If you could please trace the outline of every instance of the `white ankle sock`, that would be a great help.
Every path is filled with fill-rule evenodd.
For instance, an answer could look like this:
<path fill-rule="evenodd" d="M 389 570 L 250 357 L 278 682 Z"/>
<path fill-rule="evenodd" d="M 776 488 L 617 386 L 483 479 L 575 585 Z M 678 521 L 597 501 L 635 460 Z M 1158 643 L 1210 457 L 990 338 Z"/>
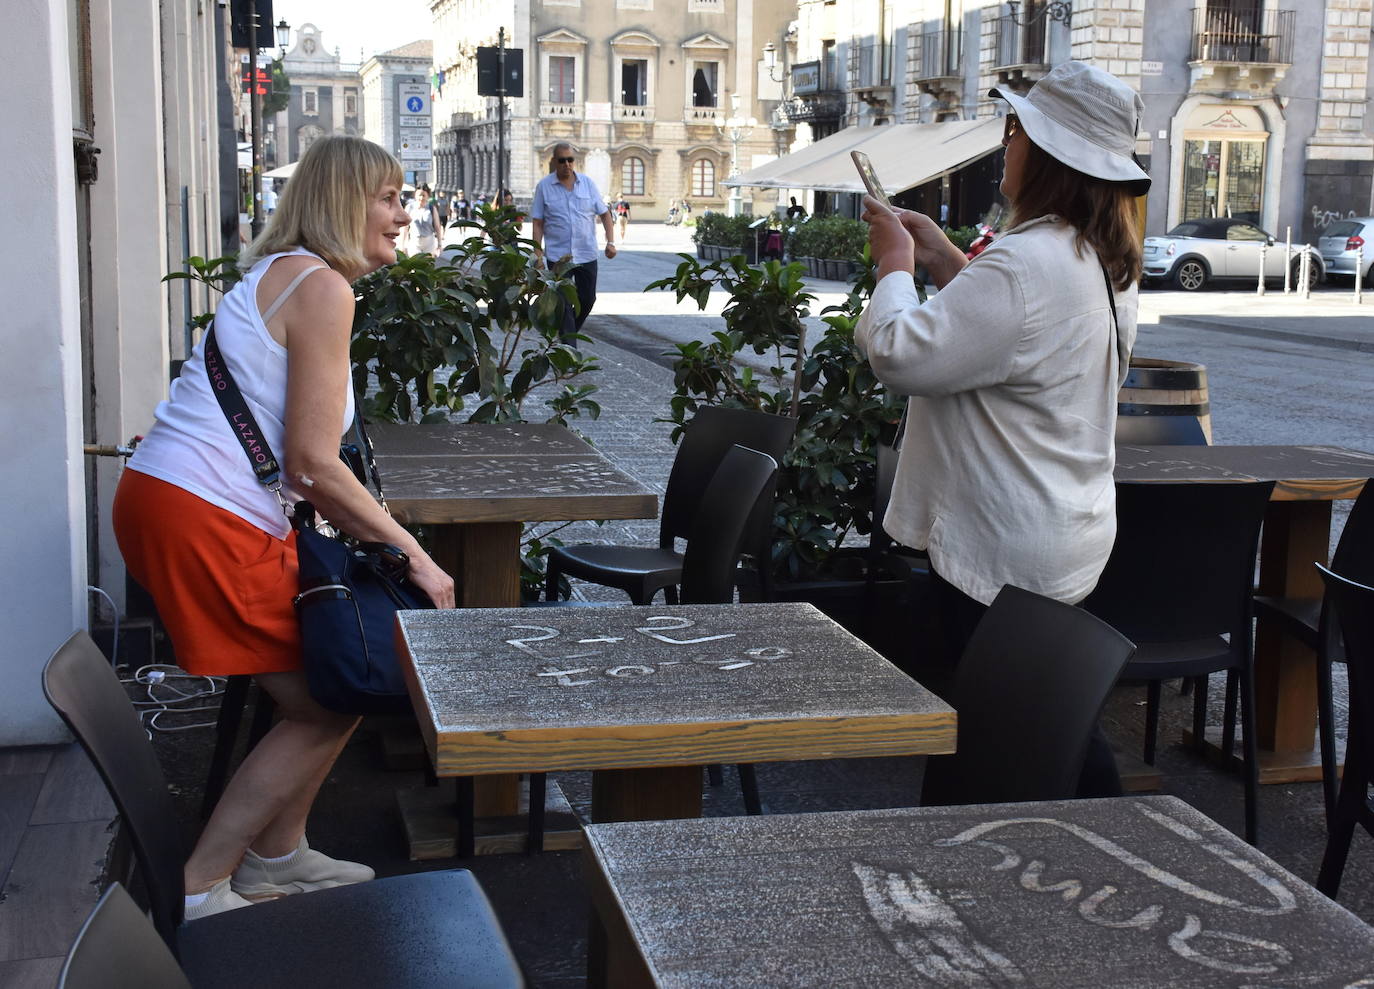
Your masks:
<path fill-rule="evenodd" d="M 189 894 L 184 897 L 184 906 L 188 908 L 202 905 L 210 895 L 210 891 L 206 891 L 198 894 Z"/>
<path fill-rule="evenodd" d="M 285 863 L 296 855 L 299 849 L 293 849 L 292 851 L 284 855 L 276 857 L 269 857 L 258 855 L 258 853 L 254 853 L 262 863 L 278 864 Z"/>

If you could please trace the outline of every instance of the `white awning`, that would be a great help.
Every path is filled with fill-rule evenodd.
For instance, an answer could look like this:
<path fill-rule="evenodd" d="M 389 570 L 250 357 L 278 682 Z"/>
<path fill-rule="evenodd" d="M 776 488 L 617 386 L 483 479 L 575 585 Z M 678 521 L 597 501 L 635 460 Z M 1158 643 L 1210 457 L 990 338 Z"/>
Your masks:
<path fill-rule="evenodd" d="M 856 149 L 867 153 L 887 193 L 896 194 L 957 170 L 999 149 L 1005 121 L 997 117 L 978 120 L 868 127 L 850 127 L 760 167 L 723 181 L 727 187 L 751 187 L 861 193 L 865 190 L 848 152 Z"/>
<path fill-rule="evenodd" d="M 296 168 L 297 162 L 291 162 L 263 173 L 263 178 L 277 178 L 286 179 L 290 177 Z"/>

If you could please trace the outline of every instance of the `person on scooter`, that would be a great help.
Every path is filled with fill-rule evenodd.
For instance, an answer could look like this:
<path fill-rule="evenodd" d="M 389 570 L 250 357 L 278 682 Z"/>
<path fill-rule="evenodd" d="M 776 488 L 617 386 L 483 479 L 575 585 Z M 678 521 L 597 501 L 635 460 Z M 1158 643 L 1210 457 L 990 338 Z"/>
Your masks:
<path fill-rule="evenodd" d="M 878 277 L 874 293 L 856 328 L 856 340 L 882 382 L 910 398 L 896 479 L 882 527 L 899 543 L 928 550 L 949 660 L 956 661 L 984 610 L 1004 585 L 1012 584 L 1070 604 L 1086 598 L 1104 569 L 1115 538 L 1114 431 L 1117 399 L 1135 337 L 1141 256 L 1134 201 L 1151 182 L 1133 155 L 1143 102 L 1127 84 L 1098 68 L 1072 61 L 1057 66 L 1024 95 L 993 89 L 990 94 L 1008 104 L 1003 143 L 1007 153 L 1001 190 L 1012 206 L 1009 228 L 971 262 L 928 216 L 863 200 Z M 1113 756 L 1099 733 L 1093 742 L 1080 784 L 1080 796 L 1120 793 Z M 926 267 L 940 291 L 922 305 L 912 279 L 917 265 Z"/>

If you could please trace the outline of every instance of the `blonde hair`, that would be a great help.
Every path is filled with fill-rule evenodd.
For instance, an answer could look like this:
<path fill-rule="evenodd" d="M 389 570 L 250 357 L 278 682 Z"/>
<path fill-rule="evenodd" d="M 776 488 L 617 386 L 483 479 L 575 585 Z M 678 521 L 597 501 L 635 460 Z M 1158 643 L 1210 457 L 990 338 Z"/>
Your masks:
<path fill-rule="evenodd" d="M 369 201 L 386 184 L 402 187 L 403 175 L 399 162 L 380 146 L 364 138 L 335 134 L 316 140 L 298 163 L 263 231 L 242 254 L 238 265 L 245 270 L 264 257 L 302 247 L 319 255 L 329 266 L 353 281 L 371 268 L 364 254 Z"/>

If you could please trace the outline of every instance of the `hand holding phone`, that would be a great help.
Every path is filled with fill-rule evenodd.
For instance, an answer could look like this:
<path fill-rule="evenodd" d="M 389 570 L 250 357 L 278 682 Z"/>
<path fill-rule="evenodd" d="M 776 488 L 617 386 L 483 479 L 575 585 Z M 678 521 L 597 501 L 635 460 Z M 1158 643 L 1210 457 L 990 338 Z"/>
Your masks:
<path fill-rule="evenodd" d="M 866 153 L 854 149 L 850 155 L 869 194 L 890 210 L 895 209 L 884 191 L 871 162 Z"/>

